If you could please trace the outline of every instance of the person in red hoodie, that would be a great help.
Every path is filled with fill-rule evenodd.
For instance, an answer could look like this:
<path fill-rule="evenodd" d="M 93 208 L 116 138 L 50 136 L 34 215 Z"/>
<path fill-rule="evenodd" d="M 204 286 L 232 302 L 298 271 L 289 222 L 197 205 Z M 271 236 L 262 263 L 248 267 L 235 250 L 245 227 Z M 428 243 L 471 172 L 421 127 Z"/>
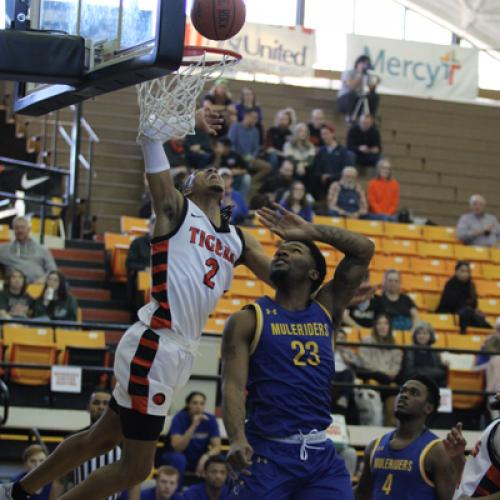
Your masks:
<path fill-rule="evenodd" d="M 389 160 L 383 158 L 377 164 L 377 176 L 368 183 L 367 192 L 367 196 L 370 218 L 383 220 L 396 221 L 400 197 L 400 185 L 398 181 L 392 178 L 392 168 Z"/>

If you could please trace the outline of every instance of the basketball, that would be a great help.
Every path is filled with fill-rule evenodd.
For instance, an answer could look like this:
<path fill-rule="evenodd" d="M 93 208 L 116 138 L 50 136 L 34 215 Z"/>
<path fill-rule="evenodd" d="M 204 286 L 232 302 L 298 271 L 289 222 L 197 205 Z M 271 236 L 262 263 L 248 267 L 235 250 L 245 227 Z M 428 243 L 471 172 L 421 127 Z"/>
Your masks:
<path fill-rule="evenodd" d="M 236 35 L 241 29 L 245 21 L 246 6 L 243 0 L 194 0 L 191 11 L 191 18 L 193 25 L 198 32 L 206 38 L 212 40 L 226 40 Z"/>

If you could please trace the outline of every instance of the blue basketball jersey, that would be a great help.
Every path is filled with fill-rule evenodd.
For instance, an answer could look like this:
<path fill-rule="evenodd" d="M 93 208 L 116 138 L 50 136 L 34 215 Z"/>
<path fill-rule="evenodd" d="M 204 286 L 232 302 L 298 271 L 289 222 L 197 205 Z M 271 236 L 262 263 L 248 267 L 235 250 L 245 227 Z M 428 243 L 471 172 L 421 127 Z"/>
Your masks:
<path fill-rule="evenodd" d="M 268 297 L 261 297 L 253 306 L 256 316 L 256 332 L 252 343 L 247 386 L 248 394 L 247 398 L 248 406 L 247 434 L 255 436 L 268 437 L 284 437 L 300 433 L 306 434 L 313 430 L 325 430 L 330 424 L 331 383 L 335 371 L 333 351 L 333 333 L 331 317 L 328 313 L 318 302 L 312 300 L 308 307 L 301 311 L 288 311 Z"/>
<path fill-rule="evenodd" d="M 392 499 L 405 500 L 436 500 L 434 484 L 427 476 L 424 465 L 426 455 L 433 446 L 442 441 L 433 433 L 427 429 L 419 437 L 403 449 L 399 450 L 390 449 L 390 443 L 395 431 L 385 434 L 375 444 L 371 460 L 371 474 L 373 485 L 372 500 Z"/>

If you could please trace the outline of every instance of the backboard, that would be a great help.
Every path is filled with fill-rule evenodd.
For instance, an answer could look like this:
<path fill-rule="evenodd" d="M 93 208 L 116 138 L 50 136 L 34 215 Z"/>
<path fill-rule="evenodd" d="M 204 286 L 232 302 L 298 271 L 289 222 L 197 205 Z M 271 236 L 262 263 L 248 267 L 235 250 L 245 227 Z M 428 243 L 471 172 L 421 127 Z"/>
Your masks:
<path fill-rule="evenodd" d="M 32 0 L 30 12 L 31 28 L 80 36 L 85 39 L 85 69 L 82 81 L 74 85 L 40 84 L 18 84 L 14 107 L 15 112 L 36 116 L 77 103 L 94 96 L 165 75 L 179 68 L 183 55 L 185 22 L 185 0 Z"/>

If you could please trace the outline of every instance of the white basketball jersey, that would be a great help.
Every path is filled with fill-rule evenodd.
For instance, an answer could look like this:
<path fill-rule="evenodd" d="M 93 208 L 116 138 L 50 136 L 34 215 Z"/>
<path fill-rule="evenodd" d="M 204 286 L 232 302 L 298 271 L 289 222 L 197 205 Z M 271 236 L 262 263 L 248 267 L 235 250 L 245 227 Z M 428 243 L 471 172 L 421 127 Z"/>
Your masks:
<path fill-rule="evenodd" d="M 494 452 L 493 443 L 494 433 L 500 423 L 500 418 L 490 424 L 485 430 L 476 444 L 470 455 L 467 459 L 460 484 L 454 495 L 453 499 L 456 500 L 465 495 L 473 497 L 483 497 L 500 491 L 500 464 Z"/>
<path fill-rule="evenodd" d="M 142 322 L 158 332 L 168 329 L 191 341 L 199 338 L 209 315 L 214 309 L 219 299 L 231 286 L 234 264 L 240 257 L 244 246 L 241 234 L 234 226 L 227 224 L 225 228 L 216 229 L 205 213 L 192 201 L 185 199 L 180 226 L 169 234 L 151 240 L 151 301 L 139 310 L 138 315 Z"/>

